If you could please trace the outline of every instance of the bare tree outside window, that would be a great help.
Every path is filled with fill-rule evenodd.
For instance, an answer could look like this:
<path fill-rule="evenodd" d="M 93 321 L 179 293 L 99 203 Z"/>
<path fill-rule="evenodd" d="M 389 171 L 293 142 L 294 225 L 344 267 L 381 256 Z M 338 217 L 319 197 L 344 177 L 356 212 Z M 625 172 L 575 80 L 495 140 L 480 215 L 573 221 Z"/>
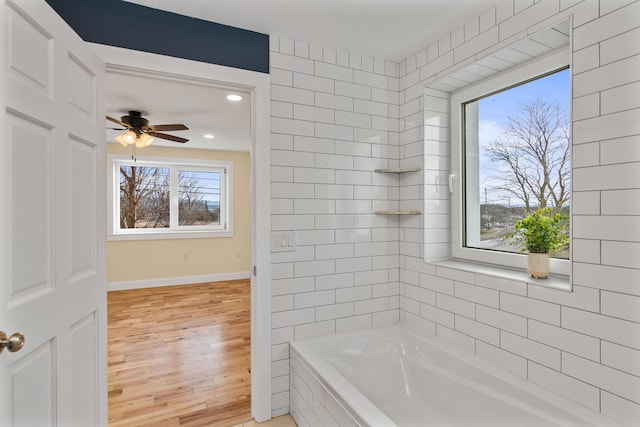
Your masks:
<path fill-rule="evenodd" d="M 216 225 L 220 224 L 220 175 L 218 172 L 184 171 L 180 170 L 178 173 L 178 204 L 179 202 L 178 221 L 179 225 Z"/>
<path fill-rule="evenodd" d="M 121 164 L 119 168 L 120 174 L 120 229 L 165 229 L 171 227 L 172 176 L 171 169 L 167 167 L 132 165 Z M 187 170 L 177 170 L 177 184 L 177 226 L 220 226 L 220 215 L 221 203 L 220 190 L 221 172 L 217 171 Z"/>
<path fill-rule="evenodd" d="M 569 106 L 569 70 L 565 69 L 468 102 L 463 104 L 465 130 L 464 134 L 465 178 L 464 194 L 465 208 L 464 247 L 517 253 L 520 249 L 505 242 L 505 236 L 512 231 L 517 221 L 541 208 L 547 208 L 568 215 L 570 200 L 570 129 Z M 560 258 L 568 258 L 568 247 L 554 255 Z"/>
<path fill-rule="evenodd" d="M 168 168 L 120 165 L 120 228 L 168 228 L 170 224 L 170 176 Z"/>
<path fill-rule="evenodd" d="M 524 205 L 526 213 L 531 213 L 540 208 L 550 207 L 559 211 L 569 200 L 570 165 L 569 160 L 569 121 L 559 104 L 551 104 L 540 98 L 534 102 L 522 104 L 520 110 L 513 115 L 508 116 L 508 123 L 501 137 L 492 141 L 486 150 L 490 157 L 497 165 L 497 173 L 492 175 L 491 179 L 495 184 L 492 189 L 509 194 Z"/>

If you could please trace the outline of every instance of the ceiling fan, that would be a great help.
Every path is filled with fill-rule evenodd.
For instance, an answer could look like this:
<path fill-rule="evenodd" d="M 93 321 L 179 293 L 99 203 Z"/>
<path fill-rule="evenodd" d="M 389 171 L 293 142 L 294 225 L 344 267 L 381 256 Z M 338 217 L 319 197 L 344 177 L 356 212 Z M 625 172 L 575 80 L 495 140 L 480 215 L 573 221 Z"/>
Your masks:
<path fill-rule="evenodd" d="M 184 124 L 173 124 L 149 125 L 149 121 L 143 117 L 141 112 L 133 110 L 128 112 L 128 115 L 122 116 L 120 120 L 107 116 L 106 119 L 119 125 L 126 129 L 115 129 L 118 130 L 127 130 L 115 139 L 125 147 L 134 143 L 137 148 L 141 148 L 149 145 L 153 142 L 154 137 L 168 140 L 180 143 L 186 143 L 188 139 L 160 132 L 168 131 L 189 130 Z"/>

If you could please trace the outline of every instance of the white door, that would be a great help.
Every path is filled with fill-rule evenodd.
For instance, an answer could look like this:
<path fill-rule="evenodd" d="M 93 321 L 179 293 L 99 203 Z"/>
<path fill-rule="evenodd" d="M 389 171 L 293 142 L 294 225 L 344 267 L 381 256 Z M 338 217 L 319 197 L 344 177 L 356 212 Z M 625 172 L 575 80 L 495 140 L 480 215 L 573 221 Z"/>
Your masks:
<path fill-rule="evenodd" d="M 0 426 L 105 426 L 107 422 L 105 232 L 105 173 L 104 66 L 100 60 L 43 0 L 0 0 L 0 60 L 2 84 L 0 92 L 0 328 L 8 336 L 18 331 L 25 335 L 25 346 L 18 352 L 3 351 L 0 355 Z"/>

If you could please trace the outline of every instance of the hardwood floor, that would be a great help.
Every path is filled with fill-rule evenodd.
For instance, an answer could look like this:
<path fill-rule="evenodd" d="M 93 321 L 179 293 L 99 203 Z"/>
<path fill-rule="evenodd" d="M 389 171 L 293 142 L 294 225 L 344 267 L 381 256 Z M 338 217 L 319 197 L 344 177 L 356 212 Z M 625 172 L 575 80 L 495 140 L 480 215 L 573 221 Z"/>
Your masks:
<path fill-rule="evenodd" d="M 123 426 L 186 427 L 204 426 L 227 427 L 250 420 L 250 280 L 234 281 L 110 292 L 108 296 L 108 366 L 109 388 L 109 425 L 114 427 Z"/>

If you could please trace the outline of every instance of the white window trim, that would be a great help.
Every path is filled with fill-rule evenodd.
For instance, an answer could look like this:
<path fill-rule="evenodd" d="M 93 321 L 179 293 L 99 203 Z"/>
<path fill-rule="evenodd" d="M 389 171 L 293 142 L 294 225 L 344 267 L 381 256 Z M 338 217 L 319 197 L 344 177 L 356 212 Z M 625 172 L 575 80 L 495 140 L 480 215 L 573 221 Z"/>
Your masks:
<path fill-rule="evenodd" d="M 108 194 L 108 230 L 107 239 L 111 241 L 130 240 L 160 240 L 173 239 L 233 237 L 233 162 L 222 160 L 191 159 L 162 157 L 138 157 L 137 161 L 144 165 L 155 164 L 162 166 L 170 165 L 179 167 L 184 166 L 192 170 L 203 168 L 209 169 L 213 168 L 226 169 L 223 185 L 226 196 L 226 203 L 221 204 L 225 214 L 221 217 L 226 221 L 226 226 L 191 229 L 187 226 L 180 227 L 180 229 L 132 229 L 125 231 L 120 230 L 117 223 L 119 216 L 115 211 L 119 206 L 119 173 L 118 162 L 131 162 L 131 156 L 123 154 L 110 154 L 108 158 L 107 176 Z M 172 223 L 178 219 L 172 209 Z"/>
<path fill-rule="evenodd" d="M 481 249 L 467 248 L 463 247 L 463 195 L 462 146 L 461 136 L 462 128 L 461 105 L 470 100 L 479 98 L 488 94 L 526 81 L 530 79 L 559 69 L 568 66 L 570 57 L 568 49 L 563 49 L 548 55 L 537 59 L 531 62 L 494 75 L 475 84 L 463 88 L 451 94 L 450 112 L 451 116 L 451 189 L 451 257 L 456 260 L 476 262 L 526 270 L 527 266 L 526 256 L 514 253 L 495 252 Z M 569 277 L 571 269 L 571 261 L 552 258 L 550 264 L 550 273 Z"/>

